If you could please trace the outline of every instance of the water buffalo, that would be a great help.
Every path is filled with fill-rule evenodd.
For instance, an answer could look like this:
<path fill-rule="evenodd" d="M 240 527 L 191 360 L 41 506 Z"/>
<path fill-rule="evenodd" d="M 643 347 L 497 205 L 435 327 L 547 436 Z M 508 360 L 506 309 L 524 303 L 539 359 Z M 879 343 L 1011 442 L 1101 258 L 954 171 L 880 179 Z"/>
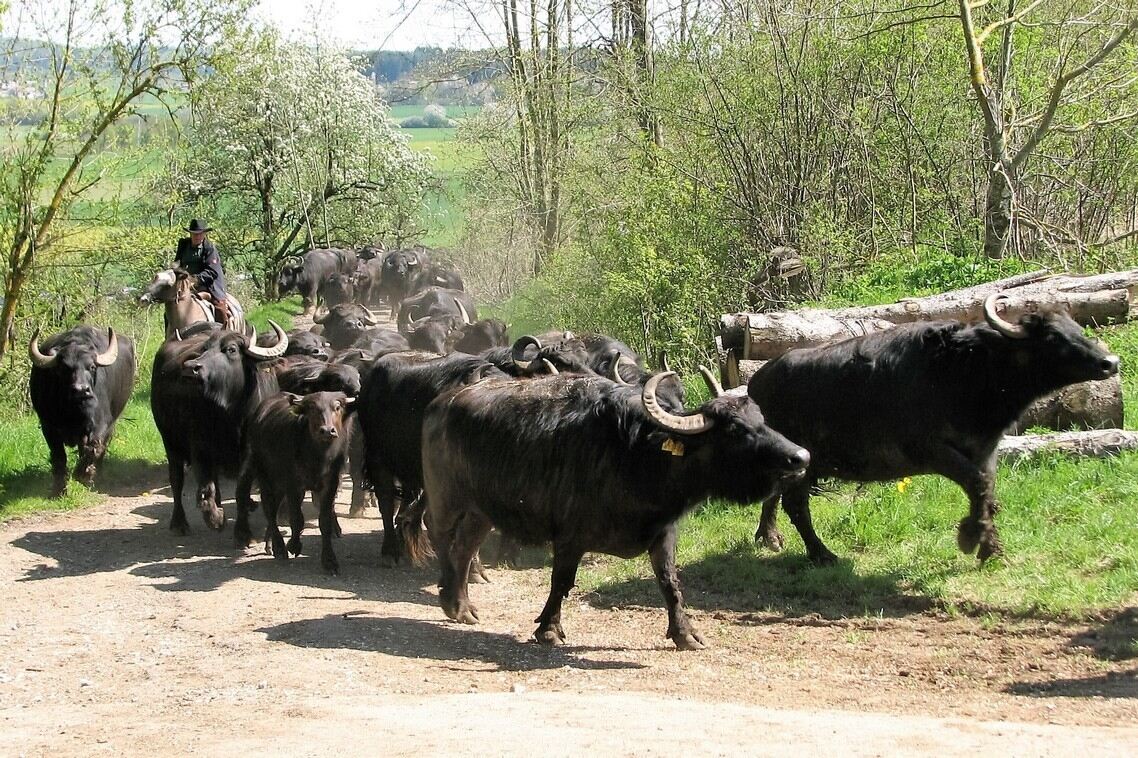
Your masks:
<path fill-rule="evenodd" d="M 323 335 L 335 351 L 348 348 L 370 328 L 378 323 L 374 315 L 364 307 L 357 304 L 340 304 L 316 315 L 312 320 L 323 328 Z"/>
<path fill-rule="evenodd" d="M 485 319 L 459 326 L 447 336 L 443 349 L 443 353 L 460 352 L 471 354 L 478 354 L 491 349 L 508 345 L 507 326 L 501 319 Z"/>
<path fill-rule="evenodd" d="M 52 475 L 51 497 L 63 496 L 67 482 L 67 457 L 65 446 L 77 446 L 78 454 L 74 475 L 77 480 L 88 486 L 92 484 L 96 471 L 104 456 L 116 423 L 131 394 L 136 372 L 136 360 L 132 341 L 108 328 L 105 334 L 92 326 L 79 326 L 48 338 L 42 346 L 38 343 L 39 329 L 32 336 L 27 348 L 32 365 L 29 384 L 31 401 L 49 450 Z"/>
<path fill-rule="evenodd" d="M 364 436 L 366 476 L 374 488 L 384 526 L 384 537 L 381 553 L 382 564 L 389 566 L 398 562 L 401 553 L 400 544 L 394 533 L 395 515 L 395 480 L 399 480 L 404 496 L 404 505 L 408 505 L 422 488 L 420 459 L 423 412 L 429 402 L 442 392 L 484 375 L 504 376 L 496 368 L 477 356 L 457 354 L 443 358 L 435 354 L 420 352 L 400 352 L 376 358 L 365 378 L 359 398 L 359 420 Z"/>
<path fill-rule="evenodd" d="M 425 249 L 413 248 L 393 251 L 383 254 L 377 294 L 388 302 L 394 312 L 402 300 L 431 284 L 429 268 L 431 259 Z"/>
<path fill-rule="evenodd" d="M 676 415 L 661 407 L 655 392 L 667 373 L 655 375 L 641 390 L 594 376 L 555 376 L 520 382 L 484 381 L 440 395 L 427 409 L 424 420 L 422 461 L 430 540 L 441 563 L 440 602 L 448 618 L 476 624 L 479 614 L 468 598 L 468 573 L 472 558 L 492 526 L 527 544 L 553 543 L 552 587 L 534 636 L 543 644 L 559 644 L 566 639 L 560 620 L 561 603 L 574 584 L 579 561 L 586 552 L 601 552 L 628 558 L 647 551 L 669 612 L 668 636 L 679 649 L 700 649 L 704 644 L 685 613 L 675 562 L 676 521 L 687 511 L 710 496 L 746 503 L 769 496 L 783 478 L 802 475 L 811 455 L 767 426 L 757 406 L 747 398 L 716 397 L 690 415 Z M 420 520 L 406 524 L 404 536 L 409 557 L 421 561 L 430 551 Z"/>
<path fill-rule="evenodd" d="M 255 340 L 229 331 L 219 331 L 164 343 L 155 355 L 151 385 L 151 409 L 167 455 L 169 476 L 174 505 L 170 528 L 183 534 L 189 531 L 182 500 L 185 466 L 192 465 L 199 485 L 198 502 L 206 524 L 215 529 L 223 529 L 225 518 L 219 504 L 218 477 L 220 471 L 236 472 L 240 457 L 240 429 L 246 415 L 266 397 L 279 390 L 275 373 L 261 362 L 281 356 L 288 347 L 288 336 L 280 326 L 269 321 L 278 339 L 274 346 L 262 347 L 255 344 Z"/>
<path fill-rule="evenodd" d="M 353 397 L 359 394 L 361 383 L 360 373 L 356 367 L 345 363 L 327 362 L 305 356 L 286 356 L 268 365 L 277 375 L 278 385 L 282 391 L 302 395 L 323 391 L 328 392 L 341 392 Z"/>
<path fill-rule="evenodd" d="M 320 287 L 326 278 L 335 273 L 351 273 L 356 265 L 356 255 L 348 251 L 331 248 L 310 250 L 300 256 L 295 256 L 285 260 L 278 279 L 278 290 L 282 295 L 294 290 L 302 295 L 305 315 L 309 313 L 316 307 L 320 293 Z"/>
<path fill-rule="evenodd" d="M 355 301 L 355 274 L 335 272 L 327 276 L 319 286 L 319 296 L 328 308 L 344 303 L 351 303 Z"/>
<path fill-rule="evenodd" d="M 287 559 L 289 553 L 300 555 L 304 521 L 301 506 L 305 491 L 311 491 L 319 512 L 319 525 L 322 539 L 321 562 L 323 568 L 333 574 L 338 573 L 339 565 L 330 540 L 339 534 L 334 508 L 335 496 L 348 454 L 348 415 L 354 408 L 354 399 L 341 392 L 317 392 L 302 396 L 287 392 L 269 397 L 261 403 L 245 424 L 242 461 L 238 484 L 238 512 L 234 532 L 237 544 L 243 547 L 249 545 L 252 537 L 247 514 L 253 508 L 248 493 L 254 480 L 259 482 L 267 523 L 266 546 L 277 559 Z M 277 511 L 282 502 L 288 507 L 291 533 L 287 548 L 277 524 Z"/>
<path fill-rule="evenodd" d="M 466 293 L 461 291 L 432 286 L 427 288 L 416 294 L 401 301 L 398 308 L 397 327 L 403 333 L 411 322 L 425 318 L 435 316 L 454 316 L 460 318 L 462 322 L 468 323 L 476 319 L 477 315 L 473 299 Z"/>
<path fill-rule="evenodd" d="M 920 474 L 940 474 L 959 484 L 970 500 L 970 514 L 958 524 L 958 547 L 967 554 L 978 548 L 981 561 L 1001 551 L 993 516 L 998 508 L 994 498 L 997 445 L 1004 432 L 1035 399 L 1072 383 L 1106 378 L 1118 372 L 1119 360 L 1088 339 L 1072 319 L 1058 312 L 1025 315 L 1012 324 L 997 314 L 999 297 L 993 294 L 984 304 L 986 323 L 937 322 L 905 324 L 884 332 L 848 339 L 820 347 L 792 350 L 763 366 L 750 380 L 746 392 L 759 404 L 772 427 L 810 449 L 813 458 L 807 477 L 782 492 L 783 506 L 804 541 L 809 558 L 816 564 L 831 564 L 837 559 L 814 532 L 809 510 L 810 489 L 821 477 L 860 481 L 882 481 Z M 779 496 L 766 500 L 757 538 L 778 549 L 783 541 L 775 525 Z"/>

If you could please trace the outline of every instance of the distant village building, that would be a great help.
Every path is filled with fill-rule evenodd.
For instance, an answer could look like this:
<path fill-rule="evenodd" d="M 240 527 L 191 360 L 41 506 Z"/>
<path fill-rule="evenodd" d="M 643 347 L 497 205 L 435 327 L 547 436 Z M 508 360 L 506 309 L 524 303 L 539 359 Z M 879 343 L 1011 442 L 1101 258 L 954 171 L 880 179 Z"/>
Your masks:
<path fill-rule="evenodd" d="M 30 100 L 36 100 L 44 98 L 44 92 L 33 85 L 13 80 L 0 82 L 0 98 L 8 98 Z"/>

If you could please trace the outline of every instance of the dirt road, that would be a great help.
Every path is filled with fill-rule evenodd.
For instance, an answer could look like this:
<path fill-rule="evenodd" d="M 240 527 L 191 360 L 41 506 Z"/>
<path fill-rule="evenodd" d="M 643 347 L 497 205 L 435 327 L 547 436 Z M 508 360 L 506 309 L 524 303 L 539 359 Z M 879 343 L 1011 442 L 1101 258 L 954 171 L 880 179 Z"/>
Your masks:
<path fill-rule="evenodd" d="M 570 646 L 551 650 L 527 642 L 549 578 L 546 570 L 491 571 L 492 584 L 472 587 L 484 622 L 475 628 L 449 623 L 438 608 L 431 570 L 378 568 L 379 519 L 342 520 L 346 534 L 337 544 L 343 575 L 327 577 L 319 570 L 317 529 L 311 524 L 304 556 L 283 564 L 257 550 L 234 552 L 231 532 L 212 533 L 198 522 L 184 539 L 166 530 L 171 502 L 158 477 L 135 486 L 138 496 L 118 496 L 85 511 L 15 521 L 0 528 L 0 755 L 226 753 L 253 748 L 299 755 L 359 753 L 401 754 L 426 749 L 452 753 L 576 755 L 587 749 L 606 754 L 789 754 L 815 747 L 848 754 L 963 753 L 991 747 L 1019 754 L 1138 754 L 1138 684 L 1134 659 L 1108 660 L 1135 637 L 1132 613 L 1092 627 L 1028 621 L 992 625 L 915 610 L 868 618 L 800 616 L 714 608 L 710 587 L 688 587 L 695 622 L 713 647 L 699 653 L 677 653 L 663 637 L 667 619 L 649 584 L 637 606 L 608 607 L 595 597 L 571 596 L 564 615 Z"/>

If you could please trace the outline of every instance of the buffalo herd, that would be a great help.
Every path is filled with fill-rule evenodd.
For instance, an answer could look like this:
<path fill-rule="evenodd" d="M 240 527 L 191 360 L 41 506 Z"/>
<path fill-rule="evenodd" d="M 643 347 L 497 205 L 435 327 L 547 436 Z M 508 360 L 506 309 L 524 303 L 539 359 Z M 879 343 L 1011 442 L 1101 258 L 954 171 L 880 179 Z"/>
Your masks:
<path fill-rule="evenodd" d="M 544 645 L 565 642 L 560 611 L 586 551 L 629 557 L 647 552 L 668 611 L 667 635 L 680 650 L 705 644 L 685 613 L 675 559 L 677 521 L 706 498 L 764 503 L 757 537 L 777 549 L 783 543 L 774 520 L 780 500 L 815 564 L 837 560 L 813 529 L 809 496 L 820 480 L 883 481 L 918 474 L 939 474 L 957 483 L 969 497 L 969 514 L 958 524 L 958 546 L 983 560 L 1000 552 L 994 495 L 996 447 L 1004 432 L 1032 401 L 1063 386 L 1117 374 L 1119 362 L 1061 312 L 1031 313 L 1010 322 L 997 294 L 986 300 L 983 323 L 928 322 L 787 353 L 763 366 L 740 393 L 725 393 L 705 369 L 712 399 L 688 410 L 683 384 L 662 358 L 655 372 L 627 345 L 607 335 L 554 331 L 507 340 L 506 323 L 480 316 L 458 273 L 421 246 L 394 251 L 318 249 L 284 262 L 277 284 L 281 292 L 297 291 L 314 314 L 314 329 L 287 332 L 271 321 L 271 334 L 206 328 L 170 334 L 154 356 L 149 400 L 167 457 L 173 505 L 169 528 L 184 535 L 191 528 L 182 503 L 186 469 L 192 469 L 197 487 L 194 500 L 209 528 L 224 529 L 219 477 L 236 476 L 235 542 L 242 549 L 254 542 L 249 513 L 264 510 L 266 550 L 280 560 L 300 553 L 305 492 L 318 508 L 322 567 L 333 574 L 340 570 L 332 542 L 341 532 L 333 504 L 343 474 L 352 476 L 352 517 L 375 501 L 383 521 L 382 566 L 437 557 L 442 611 L 460 623 L 478 622 L 467 584 L 485 577 L 477 552 L 492 528 L 502 533 L 502 560 L 510 562 L 518 544 L 549 545 L 553 579 L 533 637 Z M 79 326 L 40 342 L 38 331 L 29 342 L 31 398 L 50 451 L 53 497 L 63 494 L 67 481 L 66 445 L 79 447 L 74 477 L 89 485 L 135 382 L 136 362 L 132 341 L 110 329 Z M 374 309 L 387 304 L 398 329 L 385 328 Z M 287 543 L 276 522 L 282 505 L 291 524 Z"/>

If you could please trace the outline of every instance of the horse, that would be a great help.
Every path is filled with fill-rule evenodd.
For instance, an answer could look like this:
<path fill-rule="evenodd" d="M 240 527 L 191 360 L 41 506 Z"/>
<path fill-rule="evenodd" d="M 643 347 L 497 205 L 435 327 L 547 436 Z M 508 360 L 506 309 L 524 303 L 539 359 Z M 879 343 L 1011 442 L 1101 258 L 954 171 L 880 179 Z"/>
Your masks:
<path fill-rule="evenodd" d="M 187 328 L 194 324 L 215 322 L 214 305 L 194 291 L 194 278 L 182 268 L 175 268 L 158 272 L 144 290 L 139 300 L 142 304 L 161 303 L 165 304 L 165 337 L 169 339 L 175 337 L 175 332 L 184 333 Z M 230 308 L 229 330 L 246 334 L 242 306 L 230 293 L 227 297 Z"/>

